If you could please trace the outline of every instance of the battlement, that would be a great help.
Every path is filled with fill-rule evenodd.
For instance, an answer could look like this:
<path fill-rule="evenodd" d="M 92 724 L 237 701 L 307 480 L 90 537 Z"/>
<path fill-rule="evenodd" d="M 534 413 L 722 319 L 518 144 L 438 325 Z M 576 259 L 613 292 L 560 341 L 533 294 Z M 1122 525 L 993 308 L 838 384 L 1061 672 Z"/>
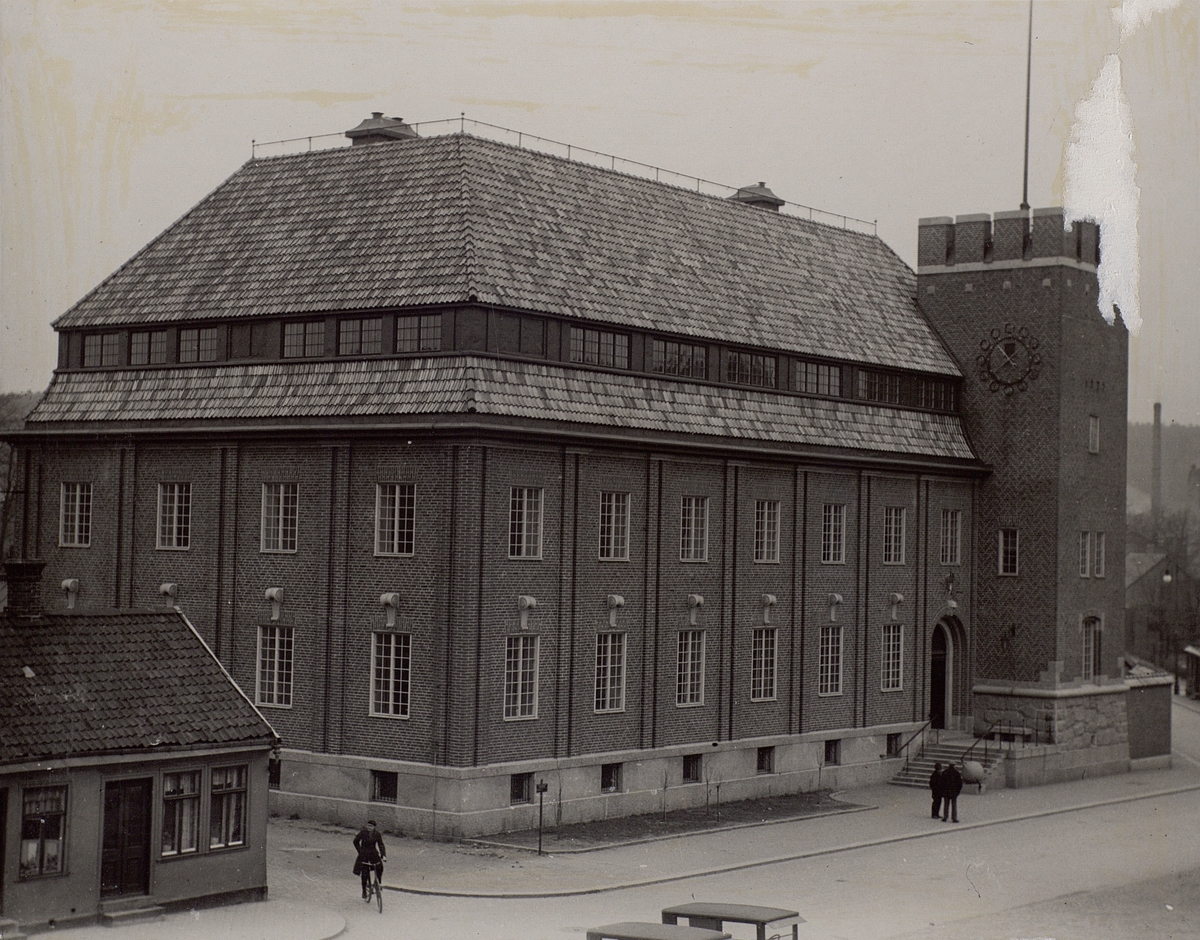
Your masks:
<path fill-rule="evenodd" d="M 1063 259 L 1094 267 L 1099 263 L 1100 251 L 1098 226 L 1090 222 L 1077 222 L 1065 230 L 1061 206 L 1031 210 L 1002 211 L 990 216 L 986 213 L 961 215 L 956 219 L 946 216 L 919 219 L 918 269 L 953 267 L 957 265 L 1039 261 L 1043 259 Z"/>

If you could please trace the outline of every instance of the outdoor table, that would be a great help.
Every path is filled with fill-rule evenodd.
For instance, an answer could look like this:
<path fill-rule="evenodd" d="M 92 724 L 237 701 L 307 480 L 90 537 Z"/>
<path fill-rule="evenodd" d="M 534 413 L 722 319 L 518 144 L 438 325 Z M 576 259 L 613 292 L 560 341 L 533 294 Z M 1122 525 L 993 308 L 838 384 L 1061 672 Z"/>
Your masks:
<path fill-rule="evenodd" d="M 766 940 L 766 925 L 783 921 L 782 927 L 791 924 L 793 940 L 798 939 L 798 923 L 805 922 L 796 911 L 754 905 L 699 902 L 693 902 L 662 909 L 662 920 L 664 925 L 675 925 L 680 917 L 686 918 L 690 926 L 722 930 L 724 922 L 753 924 L 756 928 L 757 940 Z"/>
<path fill-rule="evenodd" d="M 647 922 L 620 922 L 586 930 L 586 940 L 731 940 L 730 934 L 719 929 L 703 929 L 697 926 L 676 926 L 667 924 L 665 920 L 663 924 Z"/>

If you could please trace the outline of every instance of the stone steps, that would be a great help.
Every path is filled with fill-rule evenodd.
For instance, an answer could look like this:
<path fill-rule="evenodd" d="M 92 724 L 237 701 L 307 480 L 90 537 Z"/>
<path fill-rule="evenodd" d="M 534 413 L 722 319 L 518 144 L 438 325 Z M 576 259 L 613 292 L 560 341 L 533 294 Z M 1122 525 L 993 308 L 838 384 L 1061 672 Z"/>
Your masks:
<path fill-rule="evenodd" d="M 974 738 L 965 738 L 947 741 L 944 737 L 940 743 L 926 745 L 921 755 L 910 760 L 907 766 L 889 781 L 893 785 L 924 789 L 928 789 L 930 776 L 933 771 L 935 762 L 939 762 L 944 766 L 950 763 L 961 763 L 963 753 L 973 744 Z M 988 748 L 986 762 L 982 745 L 976 748 L 969 758 L 983 765 L 985 777 L 1002 759 L 1002 752 L 993 746 Z"/>

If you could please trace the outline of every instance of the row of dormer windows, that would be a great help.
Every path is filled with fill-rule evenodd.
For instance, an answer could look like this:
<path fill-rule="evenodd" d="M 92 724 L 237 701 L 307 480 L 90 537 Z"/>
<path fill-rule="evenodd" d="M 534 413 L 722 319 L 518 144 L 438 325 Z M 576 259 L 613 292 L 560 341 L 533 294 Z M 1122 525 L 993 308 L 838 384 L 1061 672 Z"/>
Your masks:
<path fill-rule="evenodd" d="M 691 340 L 564 324 L 542 318 L 468 309 L 410 315 L 385 314 L 248 322 L 204 326 L 63 333 L 59 367 L 90 369 L 208 363 L 254 359 L 317 359 L 410 354 L 481 349 L 622 371 L 643 371 L 667 376 L 786 391 L 831 398 L 849 398 L 897 406 L 952 412 L 957 410 L 957 381 L 846 365 Z"/>

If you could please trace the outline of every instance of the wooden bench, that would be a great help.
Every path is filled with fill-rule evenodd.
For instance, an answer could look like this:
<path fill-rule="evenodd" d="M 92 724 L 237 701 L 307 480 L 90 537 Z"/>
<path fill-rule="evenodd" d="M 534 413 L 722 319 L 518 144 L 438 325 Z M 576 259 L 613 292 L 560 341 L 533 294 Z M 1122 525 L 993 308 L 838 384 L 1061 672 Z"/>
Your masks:
<path fill-rule="evenodd" d="M 725 922 L 753 924 L 756 928 L 757 940 L 767 940 L 767 925 L 774 924 L 782 928 L 790 925 L 793 940 L 798 939 L 798 924 L 806 921 L 795 911 L 762 906 L 705 902 L 693 902 L 662 909 L 663 925 L 676 925 L 680 917 L 685 918 L 689 926 L 722 930 Z"/>
<path fill-rule="evenodd" d="M 731 940 L 730 934 L 719 929 L 704 929 L 697 926 L 682 926 L 668 925 L 664 918 L 664 923 L 660 924 L 648 922 L 620 922 L 586 930 L 586 940 Z"/>

